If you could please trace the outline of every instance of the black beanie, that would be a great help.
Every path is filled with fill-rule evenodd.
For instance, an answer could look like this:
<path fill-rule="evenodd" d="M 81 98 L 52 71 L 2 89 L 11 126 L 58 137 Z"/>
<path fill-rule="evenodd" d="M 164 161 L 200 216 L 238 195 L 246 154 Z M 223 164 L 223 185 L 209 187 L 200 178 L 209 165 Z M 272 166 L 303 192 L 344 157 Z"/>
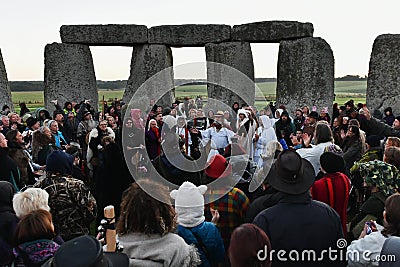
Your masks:
<path fill-rule="evenodd" d="M 321 155 L 320 160 L 321 167 L 328 173 L 331 173 L 340 172 L 344 173 L 345 169 L 345 163 L 343 157 L 335 153 L 331 152 L 325 152 Z"/>

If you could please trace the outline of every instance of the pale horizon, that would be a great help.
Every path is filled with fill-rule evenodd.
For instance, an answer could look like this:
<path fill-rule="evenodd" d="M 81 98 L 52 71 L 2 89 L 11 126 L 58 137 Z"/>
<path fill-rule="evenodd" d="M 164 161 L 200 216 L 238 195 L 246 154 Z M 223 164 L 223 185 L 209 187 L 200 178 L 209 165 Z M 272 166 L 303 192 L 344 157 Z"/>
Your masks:
<path fill-rule="evenodd" d="M 346 75 L 358 75 L 363 77 L 368 74 L 370 56 L 375 38 L 381 34 L 400 34 L 400 25 L 397 20 L 400 3 L 393 1 L 385 1 L 381 3 L 370 1 L 346 1 L 342 0 L 331 2 L 312 0 L 307 1 L 283 0 L 278 2 L 256 1 L 213 1 L 207 0 L 196 2 L 172 0 L 168 1 L 153 0 L 145 1 L 131 1 L 115 0 L 111 3 L 105 0 L 91 0 L 83 1 L 73 0 L 66 2 L 44 0 L 42 1 L 10 1 L 2 4 L 2 15 L 0 19 L 0 47 L 9 81 L 43 81 L 44 71 L 44 48 L 47 43 L 60 42 L 59 30 L 62 25 L 91 24 L 132 24 L 145 25 L 149 28 L 158 25 L 191 24 L 217 24 L 236 25 L 253 22 L 276 20 L 287 20 L 312 23 L 314 27 L 314 37 L 322 37 L 331 47 L 335 60 L 335 77 L 342 77 Z M 97 81 L 127 80 L 129 76 L 132 47 L 91 47 Z M 251 44 L 252 48 L 256 78 L 277 78 L 277 61 L 279 44 Z M 173 48 L 174 66 L 192 62 L 205 62 L 205 48 Z M 205 70 L 201 72 L 181 74 L 185 76 L 176 78 L 205 78 Z"/>

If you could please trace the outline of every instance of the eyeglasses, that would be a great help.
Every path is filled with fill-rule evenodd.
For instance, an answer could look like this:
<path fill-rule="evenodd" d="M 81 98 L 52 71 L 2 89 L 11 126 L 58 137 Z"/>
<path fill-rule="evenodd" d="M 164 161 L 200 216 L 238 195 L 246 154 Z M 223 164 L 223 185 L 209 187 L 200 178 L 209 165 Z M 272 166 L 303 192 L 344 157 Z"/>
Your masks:
<path fill-rule="evenodd" d="M 107 124 L 100 124 L 100 126 L 107 126 Z"/>

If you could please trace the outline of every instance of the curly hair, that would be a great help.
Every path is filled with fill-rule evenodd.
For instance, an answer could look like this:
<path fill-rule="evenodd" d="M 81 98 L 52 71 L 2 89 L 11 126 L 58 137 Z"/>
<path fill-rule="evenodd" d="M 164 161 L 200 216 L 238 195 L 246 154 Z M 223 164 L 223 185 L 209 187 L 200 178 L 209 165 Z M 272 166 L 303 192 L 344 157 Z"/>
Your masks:
<path fill-rule="evenodd" d="M 386 143 L 389 147 L 392 146 L 396 147 L 400 147 L 400 138 L 391 136 L 392 137 L 388 137 Z"/>
<path fill-rule="evenodd" d="M 393 165 L 398 169 L 400 169 L 400 148 L 393 146 L 389 147 L 387 147 L 384 152 L 385 162 L 386 162 Z"/>
<path fill-rule="evenodd" d="M 381 233 L 385 236 L 393 235 L 391 236 L 400 236 L 400 211 L 399 213 L 400 207 L 400 194 L 395 194 L 389 197 L 388 197 L 385 203 L 385 214 L 386 212 L 385 221 L 385 226 L 383 231 Z"/>
<path fill-rule="evenodd" d="M 134 183 L 124 192 L 121 204 L 121 212 L 116 229 L 118 234 L 121 235 L 127 234 L 131 232 L 137 232 L 147 234 L 159 234 L 164 235 L 175 230 L 176 226 L 175 211 L 171 205 L 168 187 L 162 185 L 148 179 L 141 179 Z M 143 188 L 148 192 L 147 194 Z M 153 197 L 154 195 L 157 199 Z"/>

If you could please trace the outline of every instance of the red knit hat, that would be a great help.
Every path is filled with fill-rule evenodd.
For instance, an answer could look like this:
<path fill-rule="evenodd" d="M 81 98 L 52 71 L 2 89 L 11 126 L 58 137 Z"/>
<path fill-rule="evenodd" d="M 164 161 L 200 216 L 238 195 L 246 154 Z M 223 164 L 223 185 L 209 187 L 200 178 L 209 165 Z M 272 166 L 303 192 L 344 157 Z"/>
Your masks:
<path fill-rule="evenodd" d="M 216 179 L 218 178 L 222 178 L 226 177 L 232 173 L 232 165 L 228 163 L 226 159 L 222 156 L 218 154 L 216 155 L 211 157 L 210 161 L 207 164 L 207 166 L 205 170 L 205 174 L 209 177 Z"/>

